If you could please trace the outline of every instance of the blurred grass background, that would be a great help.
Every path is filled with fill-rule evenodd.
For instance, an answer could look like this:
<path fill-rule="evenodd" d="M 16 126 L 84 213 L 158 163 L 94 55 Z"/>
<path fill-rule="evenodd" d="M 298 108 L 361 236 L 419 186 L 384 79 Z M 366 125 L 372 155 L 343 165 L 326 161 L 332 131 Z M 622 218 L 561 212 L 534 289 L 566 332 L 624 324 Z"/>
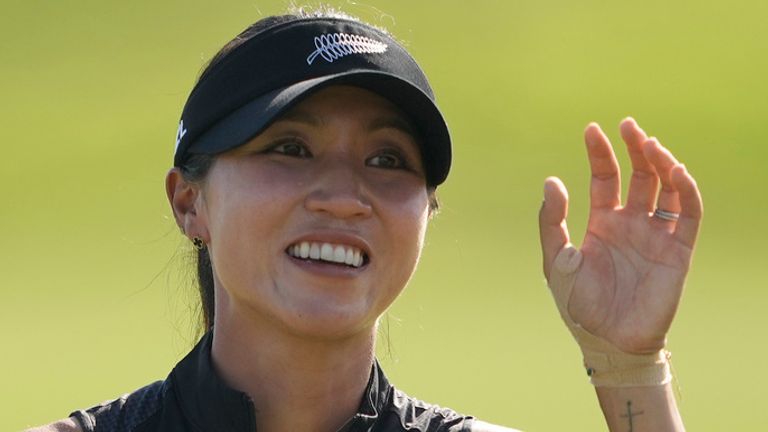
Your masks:
<path fill-rule="evenodd" d="M 588 171 L 580 133 L 589 120 L 599 121 L 618 147 L 621 164 L 629 166 L 617 133 L 618 121 L 630 114 L 674 152 L 697 178 L 705 199 L 705 221 L 684 299 L 670 336 L 683 416 L 689 430 L 761 430 L 768 425 L 766 359 L 766 241 L 768 214 L 765 128 L 768 111 L 767 2 L 754 0 L 609 2 L 605 1 L 366 1 L 328 2 L 370 22 L 387 27 L 404 42 L 429 74 L 455 139 L 455 164 L 450 180 L 440 191 L 444 211 L 433 222 L 420 271 L 383 322 L 380 355 L 391 380 L 414 396 L 503 424 L 533 431 L 606 429 L 592 390 L 582 370 L 578 350 L 557 315 L 540 273 L 536 219 L 544 177 L 559 174 L 569 188 L 572 201 L 569 223 L 574 240 L 579 242 L 586 222 Z M 189 283 L 188 250 L 169 215 L 163 187 L 181 107 L 201 67 L 224 43 L 257 18 L 286 10 L 287 1 L 94 1 L 0 0 L 0 143 L 0 185 L 3 201 L 0 209 L 1 335 L 0 430 L 16 430 L 55 419 L 163 378 L 194 342 L 194 295 Z"/>

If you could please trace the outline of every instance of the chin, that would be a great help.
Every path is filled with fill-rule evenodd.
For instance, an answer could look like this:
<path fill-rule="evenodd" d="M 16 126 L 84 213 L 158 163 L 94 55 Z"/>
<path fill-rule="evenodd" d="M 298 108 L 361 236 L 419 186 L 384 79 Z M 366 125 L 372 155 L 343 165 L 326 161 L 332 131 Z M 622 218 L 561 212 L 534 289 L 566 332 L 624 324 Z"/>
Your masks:
<path fill-rule="evenodd" d="M 365 334 L 371 334 L 375 329 L 378 317 L 355 308 L 313 304 L 310 308 L 295 308 L 282 320 L 284 325 L 296 336 L 312 339 L 333 340 L 346 339 Z"/>

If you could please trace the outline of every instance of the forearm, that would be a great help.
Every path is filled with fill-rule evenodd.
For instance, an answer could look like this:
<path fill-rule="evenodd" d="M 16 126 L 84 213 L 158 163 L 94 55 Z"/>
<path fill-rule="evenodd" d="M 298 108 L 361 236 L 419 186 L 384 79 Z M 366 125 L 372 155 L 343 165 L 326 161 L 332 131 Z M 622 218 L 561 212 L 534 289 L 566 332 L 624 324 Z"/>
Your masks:
<path fill-rule="evenodd" d="M 610 431 L 635 432 L 643 432 L 647 431 L 660 432 L 673 431 L 677 432 L 685 430 L 670 383 L 658 386 L 634 387 L 596 387 L 596 393 Z"/>

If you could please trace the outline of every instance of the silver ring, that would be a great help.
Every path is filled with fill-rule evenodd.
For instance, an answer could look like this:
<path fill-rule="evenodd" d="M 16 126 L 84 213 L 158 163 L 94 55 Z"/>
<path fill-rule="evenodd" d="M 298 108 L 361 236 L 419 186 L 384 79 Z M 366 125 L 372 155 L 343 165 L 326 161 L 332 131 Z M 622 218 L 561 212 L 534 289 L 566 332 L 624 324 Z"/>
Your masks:
<path fill-rule="evenodd" d="M 672 221 L 677 221 L 679 218 L 679 213 L 668 211 L 658 208 L 656 208 L 653 214 L 653 216 L 663 220 Z"/>

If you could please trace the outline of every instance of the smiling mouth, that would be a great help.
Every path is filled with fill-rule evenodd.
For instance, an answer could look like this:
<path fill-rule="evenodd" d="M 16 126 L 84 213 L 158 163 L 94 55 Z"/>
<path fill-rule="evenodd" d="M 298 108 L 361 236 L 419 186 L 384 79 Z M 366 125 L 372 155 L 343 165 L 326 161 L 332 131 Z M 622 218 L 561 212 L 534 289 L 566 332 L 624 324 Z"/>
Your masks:
<path fill-rule="evenodd" d="M 336 244 L 321 242 L 309 242 L 305 241 L 291 245 L 286 249 L 286 253 L 291 256 L 298 259 L 327 263 L 346 266 L 354 268 L 359 268 L 368 263 L 369 259 L 366 253 L 360 249 L 353 246 Z"/>

